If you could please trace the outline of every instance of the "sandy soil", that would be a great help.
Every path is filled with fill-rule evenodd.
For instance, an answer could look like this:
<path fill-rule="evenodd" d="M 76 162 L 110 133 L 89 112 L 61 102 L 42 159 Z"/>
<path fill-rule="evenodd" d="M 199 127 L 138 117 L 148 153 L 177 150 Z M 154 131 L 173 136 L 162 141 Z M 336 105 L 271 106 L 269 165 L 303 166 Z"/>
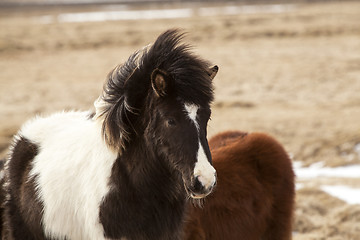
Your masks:
<path fill-rule="evenodd" d="M 11 137 L 25 120 L 36 114 L 44 114 L 65 109 L 89 109 L 100 92 L 106 74 L 116 65 L 124 61 L 131 52 L 153 41 L 160 32 L 172 27 L 182 27 L 189 33 L 187 40 L 194 45 L 196 53 L 220 66 L 220 71 L 215 81 L 216 91 L 212 120 L 209 127 L 210 136 L 223 130 L 232 129 L 267 132 L 281 141 L 293 158 L 307 166 L 317 162 L 323 162 L 325 166 L 334 167 L 360 163 L 360 153 L 356 150 L 360 139 L 360 3 L 353 2 L 299 5 L 289 12 L 274 14 L 247 14 L 204 17 L 196 16 L 184 19 L 133 21 L 117 21 L 86 23 L 62 23 L 40 24 L 41 16 L 55 16 L 64 11 L 75 12 L 95 9 L 30 9 L 0 10 L 0 157 L 4 157 Z M 340 184 L 360 188 L 360 179 L 347 179 L 320 178 L 307 180 L 297 179 L 305 186 L 297 191 L 297 205 L 294 226 L 294 239 L 360 239 L 360 205 L 350 205 L 320 190 L 320 186 Z"/>

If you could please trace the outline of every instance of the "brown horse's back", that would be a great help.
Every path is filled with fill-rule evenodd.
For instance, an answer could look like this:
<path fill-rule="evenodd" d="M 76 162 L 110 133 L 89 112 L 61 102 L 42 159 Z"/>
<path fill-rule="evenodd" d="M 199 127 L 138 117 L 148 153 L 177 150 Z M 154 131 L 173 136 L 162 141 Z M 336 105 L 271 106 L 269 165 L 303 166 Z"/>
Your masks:
<path fill-rule="evenodd" d="M 274 139 L 264 134 L 258 133 L 247 134 L 242 132 L 225 132 L 212 138 L 209 142 L 212 153 L 213 163 L 218 175 L 218 183 L 214 192 L 205 199 L 203 208 L 191 206 L 189 210 L 189 218 L 185 230 L 186 239 L 191 240 L 223 240 L 241 239 L 248 240 L 280 240 L 291 239 L 292 218 L 295 192 L 294 187 L 294 175 L 291 162 L 283 147 Z"/>

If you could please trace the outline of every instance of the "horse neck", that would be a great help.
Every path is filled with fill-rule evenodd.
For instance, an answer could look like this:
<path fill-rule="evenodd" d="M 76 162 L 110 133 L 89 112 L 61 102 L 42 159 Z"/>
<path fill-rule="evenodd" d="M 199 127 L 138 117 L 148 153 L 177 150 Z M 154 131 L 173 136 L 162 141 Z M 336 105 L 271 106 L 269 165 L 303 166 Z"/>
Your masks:
<path fill-rule="evenodd" d="M 101 221 L 109 224 L 104 224 L 104 228 L 108 233 L 112 232 L 114 238 L 125 235 L 129 239 L 157 239 L 161 240 L 166 239 L 180 239 L 179 234 L 181 230 L 183 220 L 186 201 L 186 196 L 181 177 L 178 173 L 165 164 L 165 160 L 155 154 L 155 151 L 147 148 L 143 141 L 136 140 L 132 142 L 122 153 L 116 160 L 112 170 L 110 183 L 112 191 L 110 191 L 101 207 Z"/>
<path fill-rule="evenodd" d="M 180 173 L 173 168 L 168 162 L 165 156 L 157 154 L 154 147 L 147 146 L 145 139 L 138 138 L 130 144 L 118 159 L 120 165 L 122 165 L 122 171 L 123 177 L 126 177 L 129 185 L 133 187 L 135 191 L 142 192 L 142 194 L 147 194 L 171 195 L 175 198 L 186 198 L 184 189 L 183 188 L 183 181 Z"/>

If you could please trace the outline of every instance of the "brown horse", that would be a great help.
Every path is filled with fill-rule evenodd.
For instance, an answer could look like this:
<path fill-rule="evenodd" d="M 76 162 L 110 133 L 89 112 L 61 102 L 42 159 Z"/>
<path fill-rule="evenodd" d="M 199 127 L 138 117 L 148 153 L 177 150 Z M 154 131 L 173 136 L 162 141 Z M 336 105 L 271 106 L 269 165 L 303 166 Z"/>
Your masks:
<path fill-rule="evenodd" d="M 220 133 L 212 138 L 209 142 L 213 160 L 213 165 L 217 171 L 217 186 L 213 193 L 204 200 L 202 207 L 190 206 L 185 231 L 185 240 L 235 240 L 239 239 L 250 240 L 286 240 L 291 239 L 291 230 L 295 191 L 294 184 L 294 174 L 291 162 L 283 147 L 274 139 L 264 134 L 258 133 L 249 134 L 235 131 Z"/>

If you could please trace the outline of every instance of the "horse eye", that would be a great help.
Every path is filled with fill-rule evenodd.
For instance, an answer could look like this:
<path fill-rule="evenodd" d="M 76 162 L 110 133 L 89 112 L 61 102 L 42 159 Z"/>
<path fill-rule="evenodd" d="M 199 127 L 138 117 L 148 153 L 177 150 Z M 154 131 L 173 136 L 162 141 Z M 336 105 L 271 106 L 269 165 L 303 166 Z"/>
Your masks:
<path fill-rule="evenodd" d="M 167 125 L 170 127 L 175 126 L 176 125 L 176 121 L 173 119 L 168 119 L 167 121 Z"/>

